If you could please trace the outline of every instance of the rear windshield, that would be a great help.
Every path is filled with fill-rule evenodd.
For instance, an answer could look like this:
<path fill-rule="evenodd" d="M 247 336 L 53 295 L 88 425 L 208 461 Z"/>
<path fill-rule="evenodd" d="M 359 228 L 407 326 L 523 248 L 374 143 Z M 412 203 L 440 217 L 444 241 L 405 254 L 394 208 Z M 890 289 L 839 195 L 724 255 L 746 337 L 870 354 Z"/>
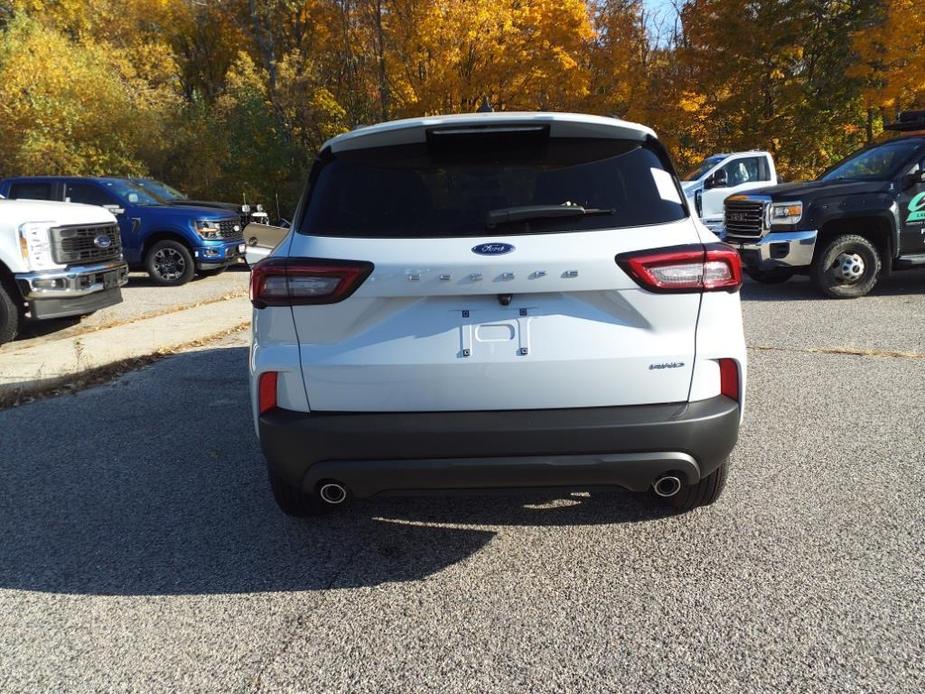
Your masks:
<path fill-rule="evenodd" d="M 658 154 L 643 143 L 609 139 L 581 139 L 547 138 L 542 141 L 512 138 L 480 142 L 463 138 L 451 145 L 415 144 L 341 152 L 316 165 L 307 207 L 299 230 L 312 235 L 390 238 L 485 236 L 491 212 L 537 206 L 583 206 L 590 214 L 522 219 L 523 213 L 491 229 L 493 234 L 534 233 L 622 228 L 667 223 L 687 217 L 674 177 L 665 168 Z"/>

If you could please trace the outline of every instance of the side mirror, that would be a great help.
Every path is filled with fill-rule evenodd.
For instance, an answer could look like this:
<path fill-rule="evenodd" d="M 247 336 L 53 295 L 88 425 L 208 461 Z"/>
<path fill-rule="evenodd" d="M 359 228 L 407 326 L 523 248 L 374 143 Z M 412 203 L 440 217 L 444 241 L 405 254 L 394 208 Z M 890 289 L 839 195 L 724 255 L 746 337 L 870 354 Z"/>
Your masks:
<path fill-rule="evenodd" d="M 914 173 L 906 174 L 903 178 L 902 184 L 904 191 L 915 186 L 925 183 L 925 169 L 924 169 Z"/>
<path fill-rule="evenodd" d="M 113 215 L 117 216 L 121 215 L 125 213 L 125 209 L 117 205 L 103 205 L 103 207 L 109 211 Z"/>
<path fill-rule="evenodd" d="M 725 170 L 721 169 L 708 178 L 704 183 L 704 188 L 707 189 L 724 188 L 728 186 L 728 178 Z"/>

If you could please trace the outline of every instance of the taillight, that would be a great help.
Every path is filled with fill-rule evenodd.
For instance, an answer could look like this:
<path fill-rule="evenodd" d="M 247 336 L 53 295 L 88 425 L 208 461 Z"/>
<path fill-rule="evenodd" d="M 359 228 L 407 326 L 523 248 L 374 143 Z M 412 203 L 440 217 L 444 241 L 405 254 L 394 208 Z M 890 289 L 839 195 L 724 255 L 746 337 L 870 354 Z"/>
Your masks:
<path fill-rule="evenodd" d="M 739 400 L 740 390 L 738 363 L 734 359 L 728 358 L 718 359 L 720 370 L 720 386 L 721 394 L 734 400 Z"/>
<path fill-rule="evenodd" d="M 352 261 L 300 258 L 269 258 L 258 263 L 252 270 L 250 297 L 252 304 L 259 309 L 271 306 L 326 304 L 339 302 L 352 295 L 373 271 L 373 264 L 365 261 Z"/>
<path fill-rule="evenodd" d="M 736 250 L 724 244 L 711 244 L 704 246 L 686 246 L 623 254 L 616 257 L 616 262 L 643 288 L 657 292 L 730 291 L 736 291 L 742 284 L 741 260 Z"/>
<path fill-rule="evenodd" d="M 258 386 L 258 405 L 259 413 L 262 414 L 277 406 L 277 396 L 278 372 L 265 372 L 259 375 Z"/>

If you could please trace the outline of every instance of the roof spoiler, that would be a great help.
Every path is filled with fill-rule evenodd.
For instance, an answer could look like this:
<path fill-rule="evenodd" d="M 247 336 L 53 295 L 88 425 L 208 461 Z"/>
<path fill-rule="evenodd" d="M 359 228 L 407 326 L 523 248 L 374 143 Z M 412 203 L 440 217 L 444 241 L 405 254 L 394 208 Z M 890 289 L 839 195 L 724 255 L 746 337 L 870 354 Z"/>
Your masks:
<path fill-rule="evenodd" d="M 478 144 L 489 147 L 496 147 L 510 138 L 516 138 L 520 141 L 539 143 L 547 141 L 550 135 L 550 125 L 546 123 L 489 123 L 481 124 L 445 125 L 426 129 L 425 134 L 427 146 L 433 149 L 444 147 L 472 146 Z"/>
<path fill-rule="evenodd" d="M 899 114 L 896 122 L 884 125 L 886 130 L 898 132 L 910 132 L 914 131 L 925 130 L 925 110 L 917 110 L 913 111 L 906 111 Z"/>

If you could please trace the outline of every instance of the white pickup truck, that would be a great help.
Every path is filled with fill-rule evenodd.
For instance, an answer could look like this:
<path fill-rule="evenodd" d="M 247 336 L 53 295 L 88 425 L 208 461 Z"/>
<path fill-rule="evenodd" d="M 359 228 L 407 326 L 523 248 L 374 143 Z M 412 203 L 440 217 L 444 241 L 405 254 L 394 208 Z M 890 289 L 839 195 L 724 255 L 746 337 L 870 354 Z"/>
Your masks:
<path fill-rule="evenodd" d="M 0 344 L 14 339 L 23 320 L 37 320 L 84 315 L 121 302 L 121 287 L 128 281 L 128 267 L 123 259 L 119 228 L 115 217 L 103 207 L 78 204 L 23 200 L 0 199 Z"/>
<path fill-rule="evenodd" d="M 689 173 L 681 183 L 689 203 L 707 227 L 721 238 L 724 238 L 724 200 L 729 196 L 760 188 L 777 185 L 778 181 L 774 160 L 770 153 L 756 150 L 724 154 L 719 154 L 708 157 L 695 169 Z"/>

